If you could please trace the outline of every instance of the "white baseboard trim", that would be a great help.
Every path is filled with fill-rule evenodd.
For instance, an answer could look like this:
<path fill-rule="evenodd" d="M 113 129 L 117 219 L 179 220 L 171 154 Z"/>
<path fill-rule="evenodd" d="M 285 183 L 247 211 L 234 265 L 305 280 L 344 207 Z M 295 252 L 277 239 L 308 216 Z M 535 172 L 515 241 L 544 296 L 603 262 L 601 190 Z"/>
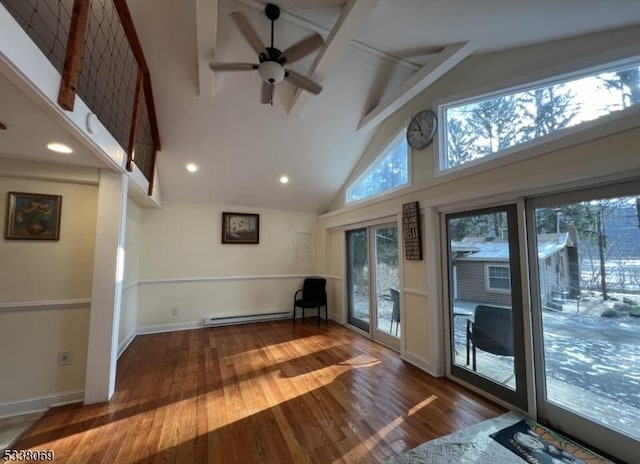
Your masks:
<path fill-rule="evenodd" d="M 69 391 L 61 392 L 13 402 L 0 403 L 0 418 L 4 418 L 33 413 L 47 411 L 49 408 L 74 403 L 82 402 L 84 399 L 84 390 L 71 390 Z"/>
<path fill-rule="evenodd" d="M 124 352 L 135 338 L 136 334 L 136 329 L 134 328 L 119 344 L 118 349 L 118 353 L 117 358 L 119 358 Z"/>
<path fill-rule="evenodd" d="M 231 316 L 226 317 L 222 316 L 218 317 L 216 316 L 212 316 L 204 318 L 203 323 L 204 327 L 215 327 L 233 325 L 280 320 L 292 318 L 292 311 L 280 311 L 276 312 L 272 312 L 263 314 Z"/>
<path fill-rule="evenodd" d="M 433 367 L 431 362 L 425 360 L 421 357 L 410 352 L 405 351 L 401 356 L 403 360 L 423 370 L 429 374 L 435 377 L 442 377 L 444 373 L 439 373 L 434 371 Z"/>
<path fill-rule="evenodd" d="M 264 314 L 246 315 L 212 318 L 212 322 L 208 324 L 204 324 L 204 319 L 199 321 L 193 321 L 177 323 L 162 324 L 138 327 L 135 335 L 152 334 L 195 329 L 239 324 L 263 322 L 290 319 L 292 315 L 291 311 L 281 311 L 275 310 Z M 317 314 L 313 311 L 313 315 Z"/>
<path fill-rule="evenodd" d="M 186 322 L 154 325 L 138 327 L 136 333 L 137 335 L 152 334 L 169 332 L 185 330 L 190 330 L 197 329 L 205 327 L 204 326 L 202 321 L 190 321 Z"/>

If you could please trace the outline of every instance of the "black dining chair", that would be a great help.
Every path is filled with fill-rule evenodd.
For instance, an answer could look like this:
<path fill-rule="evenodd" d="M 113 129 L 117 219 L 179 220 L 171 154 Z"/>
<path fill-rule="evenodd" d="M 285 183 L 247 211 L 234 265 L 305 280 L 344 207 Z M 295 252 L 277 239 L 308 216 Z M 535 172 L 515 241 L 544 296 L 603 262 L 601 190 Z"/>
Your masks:
<path fill-rule="evenodd" d="M 470 361 L 470 348 L 472 355 L 472 367 L 475 372 L 476 369 L 476 348 L 489 353 L 504 356 L 514 356 L 513 332 L 512 323 L 512 312 L 511 308 L 482 305 L 478 305 L 475 310 L 474 321 L 467 320 L 466 355 L 466 364 L 468 365 Z"/>
<path fill-rule="evenodd" d="M 303 285 L 303 288 L 297 291 L 294 296 L 293 317 L 293 322 L 295 325 L 296 313 L 296 308 L 302 308 L 302 320 L 304 323 L 304 310 L 307 308 L 317 308 L 318 325 L 320 325 L 320 309 L 323 305 L 325 309 L 325 324 L 328 320 L 328 310 L 326 288 L 326 280 L 323 278 L 306 278 Z M 301 297 L 299 298 L 300 293 Z"/>

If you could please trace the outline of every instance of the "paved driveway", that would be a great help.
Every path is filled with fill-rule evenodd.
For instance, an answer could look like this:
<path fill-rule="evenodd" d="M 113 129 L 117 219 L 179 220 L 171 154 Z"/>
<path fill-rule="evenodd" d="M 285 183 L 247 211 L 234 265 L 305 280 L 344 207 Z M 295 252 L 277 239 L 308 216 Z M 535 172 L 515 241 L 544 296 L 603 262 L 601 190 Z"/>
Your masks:
<path fill-rule="evenodd" d="M 585 316 L 572 316 L 559 313 L 545 313 L 543 318 L 547 375 L 559 380 L 578 386 L 594 393 L 640 410 L 640 318 L 629 317 L 619 318 L 609 318 Z"/>

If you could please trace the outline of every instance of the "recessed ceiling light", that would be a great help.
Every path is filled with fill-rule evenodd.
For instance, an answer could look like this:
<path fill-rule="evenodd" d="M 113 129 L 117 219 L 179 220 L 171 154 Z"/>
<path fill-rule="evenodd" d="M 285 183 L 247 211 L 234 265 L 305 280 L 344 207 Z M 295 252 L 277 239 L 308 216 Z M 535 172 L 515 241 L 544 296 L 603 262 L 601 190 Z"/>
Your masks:
<path fill-rule="evenodd" d="M 198 170 L 198 166 L 197 165 L 193 163 L 190 163 L 186 165 L 187 172 L 188 171 L 192 173 L 196 172 Z"/>
<path fill-rule="evenodd" d="M 68 154 L 72 153 L 73 151 L 69 146 L 59 143 L 50 143 L 46 146 L 49 150 L 57 153 Z"/>
<path fill-rule="evenodd" d="M 289 178 L 285 175 L 284 175 L 279 178 L 280 183 L 285 184 L 289 182 Z"/>

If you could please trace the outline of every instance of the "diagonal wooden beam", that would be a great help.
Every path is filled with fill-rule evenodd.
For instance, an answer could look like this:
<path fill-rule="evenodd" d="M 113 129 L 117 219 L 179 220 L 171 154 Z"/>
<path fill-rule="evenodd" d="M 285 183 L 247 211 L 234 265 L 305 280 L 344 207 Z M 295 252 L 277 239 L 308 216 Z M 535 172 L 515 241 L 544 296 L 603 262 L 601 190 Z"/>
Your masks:
<path fill-rule="evenodd" d="M 308 74 L 314 78 L 314 80 L 321 82 L 331 71 L 335 66 L 343 52 L 351 42 L 355 34 L 364 21 L 371 10 L 375 7 L 379 0 L 348 0 L 339 19 L 328 36 L 324 47 L 318 54 Z M 292 104 L 289 113 L 297 116 L 301 115 L 305 107 L 312 95 L 308 92 L 302 91 L 298 89 L 294 95 Z"/>
<path fill-rule="evenodd" d="M 218 0 L 196 0 L 196 23 L 198 66 L 199 88 L 199 95 L 213 97 L 215 92 L 214 87 L 214 73 L 209 67 L 209 63 L 213 61 L 217 38 Z"/>
<path fill-rule="evenodd" d="M 7 126 L 1 122 L 0 123 L 0 130 L 7 130 Z"/>
<path fill-rule="evenodd" d="M 357 130 L 367 131 L 379 124 L 414 97 L 425 89 L 468 56 L 475 50 L 475 46 L 468 42 L 465 42 L 448 45 L 431 61 L 426 64 L 410 78 L 398 89 L 372 110 L 361 120 Z"/>

